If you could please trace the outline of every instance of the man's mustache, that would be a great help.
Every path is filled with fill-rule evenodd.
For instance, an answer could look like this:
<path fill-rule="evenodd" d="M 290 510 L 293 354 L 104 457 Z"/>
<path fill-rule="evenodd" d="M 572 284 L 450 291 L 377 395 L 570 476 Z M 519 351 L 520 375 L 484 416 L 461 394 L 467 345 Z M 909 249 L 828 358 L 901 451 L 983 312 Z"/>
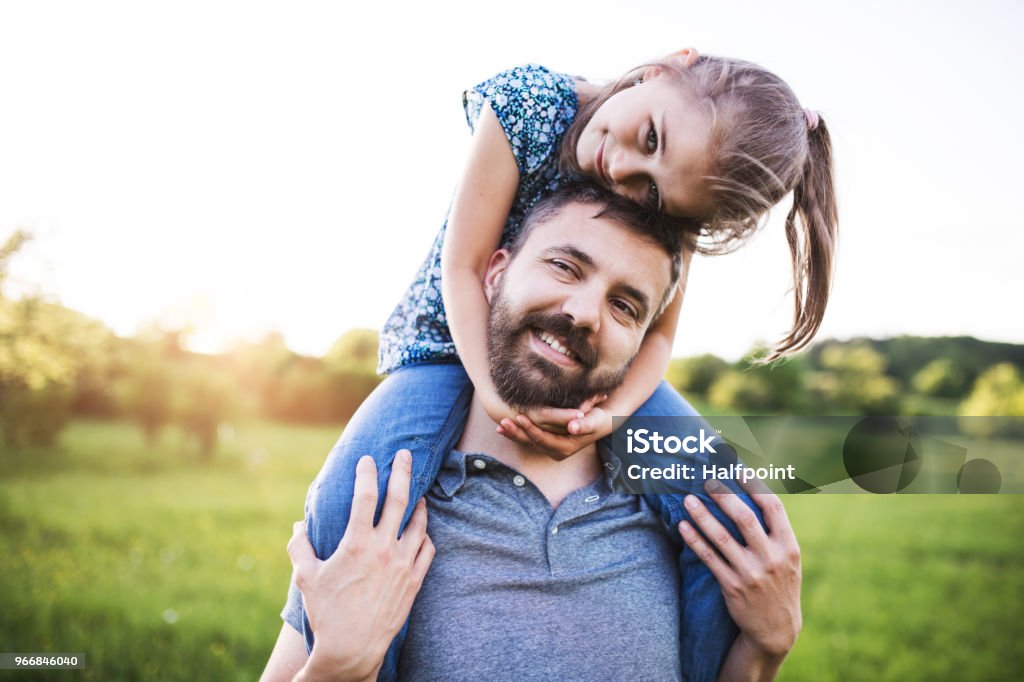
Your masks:
<path fill-rule="evenodd" d="M 521 331 L 527 331 L 532 327 L 549 333 L 558 338 L 560 343 L 575 355 L 579 362 L 587 369 L 593 368 L 598 363 L 598 353 L 591 343 L 591 332 L 574 324 L 569 316 L 558 314 L 548 314 L 535 312 L 525 315 L 521 323 Z"/>

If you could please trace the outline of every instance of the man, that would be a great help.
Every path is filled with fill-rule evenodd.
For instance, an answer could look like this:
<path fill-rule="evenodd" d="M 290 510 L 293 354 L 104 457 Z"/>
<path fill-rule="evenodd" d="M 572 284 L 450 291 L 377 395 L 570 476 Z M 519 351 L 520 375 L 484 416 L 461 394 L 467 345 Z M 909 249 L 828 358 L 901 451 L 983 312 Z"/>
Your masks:
<path fill-rule="evenodd" d="M 688 602 L 681 605 L 676 550 L 653 511 L 638 497 L 617 493 L 610 488 L 618 466 L 613 455 L 593 445 L 560 462 L 499 434 L 474 396 L 461 438 L 445 462 L 427 498 L 438 555 L 415 600 L 397 668 L 399 678 L 450 679 L 462 677 L 643 679 L 712 678 L 720 668 L 725 678 L 770 679 L 799 631 L 799 558 L 781 508 L 769 509 L 770 536 L 736 495 L 716 495 L 716 501 L 740 524 L 747 547 L 742 547 L 699 501 L 687 510 L 700 528 L 716 541 L 720 556 L 689 526 L 680 526 L 689 549 L 708 565 L 701 571 L 687 570 L 683 579 Z M 484 283 L 491 310 L 489 322 L 492 378 L 506 402 L 520 406 L 545 404 L 556 392 L 570 405 L 615 388 L 627 372 L 648 327 L 677 284 L 680 267 L 678 235 L 646 230 L 627 204 L 591 190 L 575 190 L 544 201 L 512 247 L 493 254 Z M 394 540 L 405 504 L 390 501 L 408 482 L 408 458 L 398 457 L 379 526 L 354 504 L 350 525 L 333 563 L 318 565 L 295 542 L 289 550 L 304 557 L 305 570 L 296 570 L 318 638 L 305 673 L 348 671 L 353 678 L 377 675 L 388 639 L 397 632 L 433 554 L 424 534 L 426 510 L 417 511 L 401 540 Z M 307 661 L 298 621 L 284 626 L 264 678 L 286 678 Z M 742 634 L 705 638 L 703 648 L 680 655 L 680 629 L 685 640 L 728 619 L 727 606 Z M 725 588 L 725 604 L 718 589 L 686 590 L 711 570 Z M 329 649 L 364 643 L 335 657 Z M 343 574 L 352 589 L 327 578 Z M 377 551 L 351 551 L 367 543 Z M 320 581 L 305 577 L 319 571 Z"/>

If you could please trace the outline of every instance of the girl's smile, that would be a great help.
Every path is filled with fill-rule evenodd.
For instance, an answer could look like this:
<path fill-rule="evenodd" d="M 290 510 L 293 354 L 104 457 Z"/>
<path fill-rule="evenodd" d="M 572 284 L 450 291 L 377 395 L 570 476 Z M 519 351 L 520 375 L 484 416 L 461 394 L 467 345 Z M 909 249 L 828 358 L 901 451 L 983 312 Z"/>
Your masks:
<path fill-rule="evenodd" d="M 595 162 L 595 170 L 602 183 L 608 184 L 608 179 L 607 174 L 604 169 L 603 158 L 603 151 L 607 136 L 603 136 L 601 142 L 596 153 Z"/>

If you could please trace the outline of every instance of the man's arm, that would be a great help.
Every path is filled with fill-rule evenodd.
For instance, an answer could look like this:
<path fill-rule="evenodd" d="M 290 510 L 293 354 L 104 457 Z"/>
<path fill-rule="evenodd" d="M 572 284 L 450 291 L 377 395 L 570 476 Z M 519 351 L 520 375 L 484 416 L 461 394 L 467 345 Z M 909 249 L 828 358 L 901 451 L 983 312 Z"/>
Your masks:
<path fill-rule="evenodd" d="M 399 527 L 408 503 L 411 474 L 411 455 L 403 449 L 396 456 L 379 522 L 375 528 L 373 521 L 377 500 L 376 468 L 371 457 L 364 457 L 358 462 L 352 511 L 345 533 L 335 552 L 325 561 L 318 559 L 308 540 L 303 522 L 296 523 L 288 552 L 294 568 L 295 583 L 301 591 L 310 627 L 318 636 L 308 659 L 302 635 L 287 623 L 283 627 L 262 678 L 267 681 L 288 680 L 372 680 L 376 678 L 390 643 L 405 622 L 434 555 L 434 547 L 426 534 L 427 514 L 425 502 L 421 500 L 402 536 L 398 538 Z"/>

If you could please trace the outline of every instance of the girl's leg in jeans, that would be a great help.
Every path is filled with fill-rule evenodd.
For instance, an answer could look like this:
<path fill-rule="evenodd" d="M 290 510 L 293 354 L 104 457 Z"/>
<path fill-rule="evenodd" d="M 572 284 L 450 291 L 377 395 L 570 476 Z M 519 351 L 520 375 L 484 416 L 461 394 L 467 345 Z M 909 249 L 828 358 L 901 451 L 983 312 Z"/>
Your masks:
<path fill-rule="evenodd" d="M 703 465 L 709 463 L 706 454 L 687 455 L 692 460 L 685 463 L 696 466 L 695 480 L 686 483 L 688 491 L 680 494 L 645 495 L 645 500 L 659 515 L 681 548 L 679 563 L 681 575 L 681 615 L 680 626 L 682 671 L 688 680 L 714 680 L 738 630 L 728 613 L 717 579 L 689 547 L 678 536 L 678 523 L 682 520 L 693 522 L 683 504 L 686 493 L 696 495 L 722 524 L 742 543 L 742 538 L 735 525 L 704 490 Z M 634 417 L 699 417 L 698 413 L 667 381 L 662 381 L 655 393 L 635 412 Z M 760 510 L 747 494 L 731 481 L 722 482 L 739 494 L 764 523 Z M 713 428 L 705 425 L 706 431 Z"/>
<path fill-rule="evenodd" d="M 378 472 L 378 501 L 375 523 L 382 507 L 395 453 L 404 448 L 412 452 L 412 474 L 409 506 L 401 524 L 404 528 L 417 502 L 433 483 L 445 454 L 454 445 L 463 430 L 473 387 L 460 363 L 425 363 L 403 367 L 389 375 L 362 404 L 348 423 L 309 490 L 306 502 L 307 529 L 311 543 L 319 556 L 325 558 L 334 552 L 348 521 L 354 487 L 356 462 L 365 454 L 374 457 Z"/>
<path fill-rule="evenodd" d="M 305 509 L 308 536 L 318 557 L 324 559 L 333 554 L 344 533 L 351 511 L 357 461 L 364 455 L 374 457 L 378 472 L 378 504 L 375 519 L 379 517 L 396 451 L 405 448 L 412 452 L 412 474 L 409 504 L 402 522 L 403 530 L 418 500 L 423 497 L 436 477 L 445 454 L 455 445 L 463 430 L 472 393 L 472 385 L 460 363 L 425 363 L 401 368 L 387 377 L 362 404 L 347 425 L 308 492 Z M 309 651 L 312 647 L 313 637 L 301 606 L 301 596 L 293 584 L 289 592 L 289 602 L 285 609 L 286 619 L 297 626 L 296 609 L 301 615 L 301 628 Z M 394 642 L 385 662 L 385 669 L 397 662 Z M 405 637 L 404 629 L 395 642 Z"/>

